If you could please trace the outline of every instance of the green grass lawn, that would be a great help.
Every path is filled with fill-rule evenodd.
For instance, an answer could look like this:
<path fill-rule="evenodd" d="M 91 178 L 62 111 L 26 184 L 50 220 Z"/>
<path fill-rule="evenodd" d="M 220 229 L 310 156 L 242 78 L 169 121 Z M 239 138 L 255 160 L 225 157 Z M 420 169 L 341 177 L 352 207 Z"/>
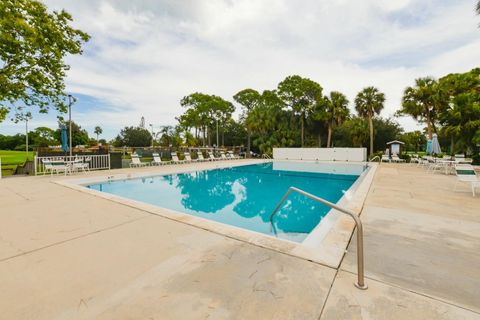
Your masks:
<path fill-rule="evenodd" d="M 2 172 L 2 176 L 7 176 L 12 175 L 18 165 L 22 165 L 26 160 L 26 155 L 25 151 L 0 150 L 1 168 Z M 29 160 L 33 160 L 34 154 L 33 152 L 29 152 L 28 157 Z"/>

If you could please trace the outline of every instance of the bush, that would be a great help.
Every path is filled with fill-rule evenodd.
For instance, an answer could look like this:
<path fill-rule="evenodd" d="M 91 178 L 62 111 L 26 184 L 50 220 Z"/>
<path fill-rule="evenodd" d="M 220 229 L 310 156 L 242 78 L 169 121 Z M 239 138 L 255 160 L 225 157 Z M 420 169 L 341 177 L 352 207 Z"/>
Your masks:
<path fill-rule="evenodd" d="M 480 154 L 476 154 L 472 156 L 473 163 L 472 164 L 476 165 L 480 165 Z"/>
<path fill-rule="evenodd" d="M 411 156 L 409 154 L 405 153 L 402 154 L 398 157 L 402 159 L 403 159 L 407 162 L 410 162 L 411 160 Z"/>

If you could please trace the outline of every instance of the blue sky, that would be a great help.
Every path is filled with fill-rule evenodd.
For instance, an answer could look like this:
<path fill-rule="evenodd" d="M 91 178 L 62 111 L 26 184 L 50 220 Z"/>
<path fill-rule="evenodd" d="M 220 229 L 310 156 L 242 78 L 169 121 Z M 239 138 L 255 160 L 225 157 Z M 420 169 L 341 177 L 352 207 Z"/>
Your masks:
<path fill-rule="evenodd" d="M 438 77 L 453 72 L 464 72 L 479 66 L 480 40 L 479 17 L 474 14 L 475 0 L 444 1 L 422 0 L 365 0 L 359 1 L 337 0 L 304 0 L 300 1 L 278 0 L 212 0 L 206 1 L 148 0 L 86 0 L 80 1 L 44 0 L 50 9 L 64 8 L 73 15 L 76 26 L 92 35 L 83 55 L 67 58 L 72 70 L 68 71 L 67 89 L 78 98 L 72 118 L 93 135 L 93 128 L 99 124 L 104 130 L 103 138 L 112 139 L 123 126 L 138 124 L 142 116 L 156 127 L 175 124 L 175 119 L 182 111 L 179 102 L 182 97 L 196 91 L 217 94 L 229 100 L 239 90 L 249 87 L 259 90 L 272 89 L 289 74 L 299 74 L 319 82 L 327 93 L 333 90 L 343 91 L 352 102 L 356 93 L 364 87 L 374 85 L 386 93 L 387 101 L 382 116 L 391 116 L 398 109 L 403 89 L 420 76 Z M 45 126 L 56 127 L 56 111 L 45 115 L 35 114 L 30 127 Z M 0 124 L 0 135 L 24 131 L 24 125 L 6 121 Z M 410 118 L 399 118 L 399 122 L 409 131 L 419 127 Z"/>

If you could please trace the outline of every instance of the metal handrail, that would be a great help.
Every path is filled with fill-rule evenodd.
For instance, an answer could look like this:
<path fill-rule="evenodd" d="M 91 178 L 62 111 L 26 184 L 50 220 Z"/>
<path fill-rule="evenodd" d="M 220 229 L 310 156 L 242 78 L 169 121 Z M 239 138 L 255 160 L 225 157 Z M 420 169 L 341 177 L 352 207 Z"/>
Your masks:
<path fill-rule="evenodd" d="M 374 159 L 378 158 L 379 160 L 379 162 L 381 162 L 381 158 L 377 155 L 378 156 L 374 156 L 371 160 L 370 158 L 369 162 L 373 162 Z"/>
<path fill-rule="evenodd" d="M 335 204 L 292 186 L 287 191 L 273 211 L 270 216 L 270 222 L 273 228 L 274 227 L 273 220 L 275 214 L 279 209 L 288 196 L 292 192 L 296 192 L 339 211 L 352 217 L 355 222 L 357 229 L 357 267 L 358 279 L 354 286 L 360 289 L 365 290 L 369 287 L 365 284 L 364 277 L 364 265 L 363 242 L 363 227 L 360 218 L 356 214 L 349 210 L 342 208 Z"/>

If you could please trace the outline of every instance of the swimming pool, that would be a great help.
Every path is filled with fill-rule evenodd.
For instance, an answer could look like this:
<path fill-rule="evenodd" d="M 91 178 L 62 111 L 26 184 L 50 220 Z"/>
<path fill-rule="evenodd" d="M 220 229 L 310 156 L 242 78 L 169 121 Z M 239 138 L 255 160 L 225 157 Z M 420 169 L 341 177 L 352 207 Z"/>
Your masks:
<path fill-rule="evenodd" d="M 267 163 L 213 169 L 165 175 L 154 175 L 145 177 L 95 183 L 86 185 L 88 188 L 172 210 L 284 239 L 301 243 L 331 209 L 299 194 L 291 194 L 273 219 L 274 229 L 270 222 L 270 214 L 291 185 L 332 202 L 336 203 L 347 191 L 367 167 L 360 164 L 329 164 L 274 161 Z"/>

